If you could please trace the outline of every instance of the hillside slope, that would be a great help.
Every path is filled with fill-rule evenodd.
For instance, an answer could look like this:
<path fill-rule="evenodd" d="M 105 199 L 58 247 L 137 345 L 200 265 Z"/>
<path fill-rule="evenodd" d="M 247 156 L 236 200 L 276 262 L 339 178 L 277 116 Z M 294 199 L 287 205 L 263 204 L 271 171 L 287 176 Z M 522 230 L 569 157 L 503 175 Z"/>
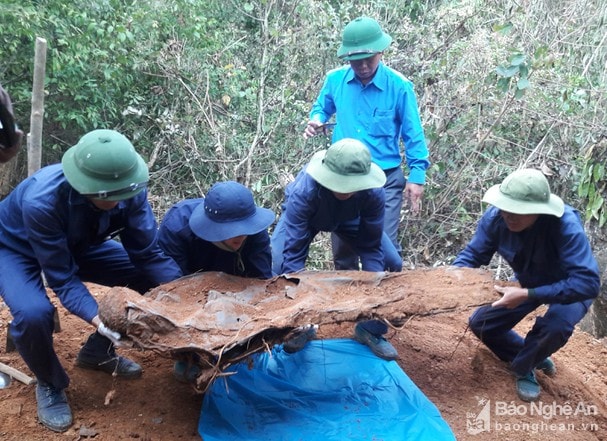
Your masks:
<path fill-rule="evenodd" d="M 543 390 L 540 402 L 532 406 L 517 400 L 513 380 L 504 364 L 487 351 L 467 329 L 466 324 L 473 307 L 462 307 L 424 315 L 412 315 L 399 330 L 392 329 L 387 336 L 400 352 L 399 365 L 439 409 L 459 440 L 467 441 L 492 439 L 582 441 L 607 440 L 607 349 L 603 343 L 578 330 L 567 345 L 553 357 L 559 371 L 554 379 L 538 374 Z M 142 364 L 145 373 L 141 379 L 132 381 L 119 380 L 101 373 L 74 368 L 75 355 L 92 329 L 59 307 L 62 331 L 56 335 L 56 348 L 71 378 L 68 394 L 74 415 L 75 425 L 65 434 L 55 434 L 42 427 L 37 421 L 33 387 L 13 381 L 9 388 L 0 390 L 0 438 L 8 440 L 71 440 L 93 438 L 97 440 L 198 440 L 197 427 L 203 397 L 189 386 L 176 382 L 171 375 L 172 361 L 155 352 L 131 349 L 122 352 Z M 0 362 L 30 373 L 16 352 L 5 353 L 4 348 L 7 325 L 11 317 L 6 307 L 0 303 Z M 321 325 L 319 339 L 351 336 L 352 323 Z M 427 289 L 446 301 L 436 282 Z M 101 297 L 108 288 L 91 285 L 91 290 Z M 532 324 L 532 317 L 520 325 L 521 333 Z M 459 296 L 465 296 L 468 285 L 464 283 Z"/>

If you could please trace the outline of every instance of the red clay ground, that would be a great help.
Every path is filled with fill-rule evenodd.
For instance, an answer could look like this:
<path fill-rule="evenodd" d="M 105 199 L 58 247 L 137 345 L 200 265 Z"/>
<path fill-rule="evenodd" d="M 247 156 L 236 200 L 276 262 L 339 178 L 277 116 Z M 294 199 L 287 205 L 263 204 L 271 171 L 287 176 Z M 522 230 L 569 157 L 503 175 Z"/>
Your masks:
<path fill-rule="evenodd" d="M 543 387 L 541 402 L 533 407 L 518 400 L 514 391 L 513 380 L 503 363 L 493 357 L 465 328 L 471 308 L 424 316 L 413 316 L 400 331 L 390 331 L 388 337 L 400 353 L 399 365 L 437 407 L 460 441 L 491 440 L 496 439 L 513 441 L 534 440 L 584 441 L 607 440 L 607 369 L 605 344 L 580 331 L 576 332 L 568 344 L 554 356 L 558 371 L 556 378 L 537 375 Z M 75 355 L 91 331 L 91 327 L 59 307 L 62 331 L 56 335 L 55 347 L 71 378 L 68 394 L 74 415 L 74 426 L 63 434 L 56 434 L 44 428 L 37 422 L 34 388 L 15 381 L 6 389 L 0 390 L 0 439 L 20 441 L 53 440 L 200 440 L 197 429 L 203 397 L 195 393 L 190 386 L 178 383 L 172 377 L 172 361 L 150 351 L 126 350 L 121 351 L 145 367 L 142 379 L 129 381 L 114 379 L 106 374 L 74 368 Z M 6 307 L 0 303 L 0 361 L 30 374 L 17 353 L 3 351 L 10 314 Z M 352 325 L 324 325 L 319 331 L 320 338 L 345 337 L 351 335 Z M 92 285 L 90 290 L 101 296 L 107 288 Z M 532 318 L 521 324 L 521 331 L 527 329 L 532 322 Z M 464 296 L 465 292 L 447 294 Z M 109 393 L 114 397 L 106 404 Z M 480 413 L 488 401 L 485 413 Z"/>

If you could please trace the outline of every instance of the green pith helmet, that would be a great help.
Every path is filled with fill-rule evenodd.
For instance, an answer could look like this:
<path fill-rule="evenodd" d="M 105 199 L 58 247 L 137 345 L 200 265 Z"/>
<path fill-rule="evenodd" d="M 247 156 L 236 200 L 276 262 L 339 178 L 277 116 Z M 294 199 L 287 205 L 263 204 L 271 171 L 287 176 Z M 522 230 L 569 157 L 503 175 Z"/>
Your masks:
<path fill-rule="evenodd" d="M 342 43 L 337 52 L 337 56 L 342 59 L 348 61 L 358 60 L 370 57 L 385 50 L 391 44 L 392 39 L 387 33 L 383 32 L 377 21 L 368 17 L 359 17 L 348 24 L 344 29 L 342 37 Z"/>
<path fill-rule="evenodd" d="M 561 217 L 564 212 L 564 203 L 561 198 L 551 193 L 548 181 L 544 174 L 540 170 L 532 169 L 520 169 L 507 176 L 501 184 L 493 185 L 484 195 L 482 200 L 506 212 L 523 215 L 534 214 L 546 214 Z"/>
<path fill-rule="evenodd" d="M 365 144 L 358 140 L 349 138 L 344 138 L 331 145 L 328 149 L 316 152 L 305 170 L 316 182 L 332 191 L 339 193 L 351 193 L 369 189 L 382 187 L 386 181 L 386 176 L 382 169 L 372 162 L 369 150 Z"/>
<path fill-rule="evenodd" d="M 62 163 L 64 174 L 70 185 L 82 195 L 93 198 L 114 201 L 129 199 L 142 191 L 147 185 L 149 178 L 148 168 L 142 157 L 137 153 L 129 140 L 117 131 L 101 129 L 92 131 L 83 136 L 76 145 L 67 150 L 63 156 Z"/>

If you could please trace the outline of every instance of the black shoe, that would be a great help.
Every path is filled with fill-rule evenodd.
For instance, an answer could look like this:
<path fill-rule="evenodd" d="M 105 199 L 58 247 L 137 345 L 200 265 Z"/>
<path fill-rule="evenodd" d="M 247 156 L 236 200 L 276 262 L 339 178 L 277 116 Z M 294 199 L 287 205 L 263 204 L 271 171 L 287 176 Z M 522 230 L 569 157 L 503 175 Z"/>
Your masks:
<path fill-rule="evenodd" d="M 46 427 L 57 432 L 65 432 L 72 424 L 72 415 L 64 389 L 57 389 L 50 385 L 39 381 L 36 387 L 37 412 L 39 421 Z"/>
<path fill-rule="evenodd" d="M 541 370 L 545 373 L 544 374 L 550 377 L 554 377 L 555 376 L 557 371 L 556 367 L 554 363 L 550 357 L 548 357 L 535 367 L 535 369 Z"/>
<path fill-rule="evenodd" d="M 187 361 L 179 360 L 174 363 L 173 374 L 177 381 L 184 383 L 195 383 L 202 370 L 199 366 L 195 364 L 189 363 Z"/>
<path fill-rule="evenodd" d="M 399 357 L 396 349 L 381 335 L 376 335 L 369 331 L 365 326 L 365 322 L 360 322 L 355 325 L 354 338 L 355 340 L 369 347 L 374 354 L 383 359 L 388 361 L 395 360 Z"/>
<path fill-rule="evenodd" d="M 302 326 L 295 329 L 291 332 L 288 340 L 284 342 L 283 349 L 288 353 L 294 353 L 299 351 L 303 349 L 308 342 L 316 337 L 316 330 L 318 329 L 318 325 L 309 324 L 309 325 Z"/>
<path fill-rule="evenodd" d="M 83 355 L 81 350 L 76 360 L 76 366 L 87 369 L 97 370 L 121 377 L 126 378 L 139 378 L 142 374 L 142 370 L 141 366 L 128 358 L 115 355 L 106 355 L 103 357 L 93 357 Z"/>
<path fill-rule="evenodd" d="M 536 400 L 540 397 L 541 388 L 536 379 L 535 375 L 533 371 L 532 371 L 527 374 L 523 376 L 517 376 L 516 381 L 516 387 L 517 393 L 520 399 L 526 402 L 531 402 Z"/>

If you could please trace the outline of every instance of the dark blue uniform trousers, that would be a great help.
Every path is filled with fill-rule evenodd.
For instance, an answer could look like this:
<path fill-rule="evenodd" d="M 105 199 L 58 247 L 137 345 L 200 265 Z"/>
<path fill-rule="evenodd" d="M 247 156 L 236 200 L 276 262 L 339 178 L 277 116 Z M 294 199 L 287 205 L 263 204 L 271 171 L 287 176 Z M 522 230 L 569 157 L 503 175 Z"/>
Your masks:
<path fill-rule="evenodd" d="M 384 171 L 387 179 L 384 186 L 385 195 L 384 233 L 387 237 L 382 237 L 382 247 L 392 253 L 391 249 L 385 241 L 387 238 L 392 244 L 399 258 L 402 254 L 402 248 L 398 239 L 398 230 L 400 223 L 400 218 L 403 202 L 403 194 L 406 183 L 402 168 L 397 167 Z M 345 241 L 336 234 L 332 232 L 331 236 L 334 265 L 337 270 L 354 270 L 358 269 L 359 259 L 352 247 Z M 402 260 L 396 260 L 391 253 L 387 258 L 386 271 L 401 271 L 402 267 Z"/>
<path fill-rule="evenodd" d="M 284 223 L 284 213 L 279 219 L 275 227 L 271 237 L 272 259 L 272 269 L 275 274 L 282 274 L 282 265 L 284 260 L 283 253 L 286 237 L 286 229 Z M 354 246 L 350 243 L 355 240 L 359 227 L 359 218 L 351 221 L 345 222 L 339 225 L 338 229 L 332 233 L 332 237 L 340 238 L 342 250 L 347 250 L 349 255 L 353 255 L 358 263 L 358 257 Z M 381 246 L 384 256 L 384 270 L 393 272 L 402 271 L 402 260 L 399 254 L 387 235 L 383 232 L 381 240 Z M 357 265 L 347 268 L 336 267 L 337 270 L 345 270 L 347 269 L 356 270 L 360 269 L 357 262 Z"/>
<path fill-rule="evenodd" d="M 576 325 L 584 316 L 592 303 L 592 300 L 567 304 L 550 304 L 544 316 L 538 316 L 532 328 L 524 338 L 511 329 L 526 316 L 542 304 L 528 299 L 516 308 L 493 307 L 489 305 L 481 307 L 472 314 L 469 320 L 470 328 L 479 339 L 500 359 L 510 363 L 511 369 L 515 375 L 522 376 L 532 371 L 538 364 L 564 346 L 572 334 Z"/>
<path fill-rule="evenodd" d="M 37 379 L 60 389 L 66 388 L 69 384 L 69 379 L 56 354 L 53 345 L 54 315 L 54 307 L 47 296 L 38 261 L 0 246 L 0 294 L 9 308 L 13 318 L 9 328 L 16 347 L 23 359 Z M 154 286 L 144 280 L 131 262 L 125 250 L 117 241 L 109 240 L 98 246 L 92 247 L 85 253 L 75 259 L 80 268 L 77 274 L 82 280 L 109 286 L 127 286 L 140 292 L 145 292 Z M 89 354 L 97 354 L 101 357 L 113 349 L 110 340 L 95 332 L 89 338 L 82 350 Z"/>

